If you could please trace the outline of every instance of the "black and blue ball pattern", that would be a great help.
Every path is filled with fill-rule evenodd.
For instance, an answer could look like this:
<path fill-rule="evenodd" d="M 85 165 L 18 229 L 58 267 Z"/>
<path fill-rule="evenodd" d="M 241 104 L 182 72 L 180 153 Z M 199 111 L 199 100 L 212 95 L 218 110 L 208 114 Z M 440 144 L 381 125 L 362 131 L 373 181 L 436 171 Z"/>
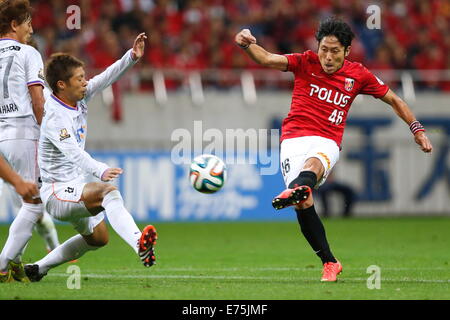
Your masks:
<path fill-rule="evenodd" d="M 213 155 L 206 154 L 195 157 L 192 162 L 190 168 L 190 182 L 194 189 L 200 192 L 205 193 L 214 193 L 220 190 L 223 186 L 226 180 L 226 174 L 227 172 L 225 163 L 221 159 Z"/>

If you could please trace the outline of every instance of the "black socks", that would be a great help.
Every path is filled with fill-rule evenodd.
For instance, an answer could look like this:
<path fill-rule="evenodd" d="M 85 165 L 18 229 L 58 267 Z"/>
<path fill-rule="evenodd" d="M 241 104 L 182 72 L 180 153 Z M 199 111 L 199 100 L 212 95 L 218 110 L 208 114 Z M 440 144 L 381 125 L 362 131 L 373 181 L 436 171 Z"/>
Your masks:
<path fill-rule="evenodd" d="M 297 218 L 300 225 L 301 231 L 315 252 L 320 258 L 323 264 L 327 262 L 337 262 L 330 249 L 327 241 L 326 236 L 325 230 L 321 221 L 315 210 L 314 204 L 310 207 L 302 210 L 296 209 L 295 210 L 297 214 Z"/>
<path fill-rule="evenodd" d="M 328 242 L 327 242 L 325 230 L 321 221 L 315 210 L 314 204 L 310 207 L 302 210 L 295 209 L 300 227 L 301 231 L 315 252 L 320 258 L 323 264 L 327 262 L 337 262 L 330 250 Z M 297 178 L 292 181 L 289 185 L 288 188 L 292 189 L 298 186 L 305 185 L 313 189 L 317 183 L 317 177 L 315 173 L 311 171 L 302 171 Z"/>
<path fill-rule="evenodd" d="M 292 181 L 289 185 L 288 188 L 292 189 L 296 187 L 296 186 L 300 186 L 304 185 L 309 186 L 312 190 L 317 183 L 317 177 L 315 173 L 311 171 L 302 171 L 297 178 Z"/>

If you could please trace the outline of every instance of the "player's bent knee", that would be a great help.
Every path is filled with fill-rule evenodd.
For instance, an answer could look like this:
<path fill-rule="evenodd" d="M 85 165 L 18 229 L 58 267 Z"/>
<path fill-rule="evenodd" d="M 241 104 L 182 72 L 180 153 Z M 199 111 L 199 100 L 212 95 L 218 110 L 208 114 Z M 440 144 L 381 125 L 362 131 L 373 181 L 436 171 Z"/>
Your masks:
<path fill-rule="evenodd" d="M 93 182 L 95 183 L 88 183 L 83 190 L 82 200 L 88 209 L 95 208 L 100 208 L 104 198 L 106 195 L 118 189 L 114 186 L 109 184 L 103 183 L 99 183 Z"/>
<path fill-rule="evenodd" d="M 118 202 L 123 204 L 123 199 L 119 191 L 115 188 L 112 190 L 111 190 L 104 195 L 102 199 L 102 205 L 105 209 L 110 203 L 118 203 Z"/>
<path fill-rule="evenodd" d="M 103 198 L 108 194 L 114 191 L 118 191 L 118 190 L 115 186 L 107 184 L 104 188 L 102 194 L 102 198 Z"/>
<path fill-rule="evenodd" d="M 91 235 L 85 236 L 83 236 L 88 245 L 96 247 L 102 247 L 107 245 L 109 241 L 109 237 L 108 233 L 99 233 L 95 232 Z"/>
<path fill-rule="evenodd" d="M 106 246 L 108 244 L 109 240 L 108 236 L 104 237 L 102 237 L 96 240 L 96 246 L 101 247 Z"/>
<path fill-rule="evenodd" d="M 319 158 L 312 157 L 307 160 L 304 167 L 303 167 L 302 171 L 311 171 L 315 173 L 317 177 L 318 180 L 320 180 L 325 171 L 325 169 L 322 163 Z"/>

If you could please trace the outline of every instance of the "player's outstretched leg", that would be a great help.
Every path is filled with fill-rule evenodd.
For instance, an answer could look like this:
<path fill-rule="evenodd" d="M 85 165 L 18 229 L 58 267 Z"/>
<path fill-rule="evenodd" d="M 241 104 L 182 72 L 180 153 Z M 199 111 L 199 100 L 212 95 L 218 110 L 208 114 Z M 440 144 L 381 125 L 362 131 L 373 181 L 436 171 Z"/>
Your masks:
<path fill-rule="evenodd" d="M 44 239 L 46 247 L 47 253 L 51 252 L 53 250 L 60 245 L 58 237 L 58 233 L 54 221 L 49 213 L 44 208 L 43 217 L 36 223 L 35 228 L 39 235 Z M 71 263 L 75 263 L 79 261 L 76 259 L 69 261 Z"/>
<path fill-rule="evenodd" d="M 81 235 L 77 235 L 65 241 L 65 242 L 53 250 L 42 259 L 32 264 L 28 264 L 24 266 L 25 273 L 31 282 L 36 282 L 41 280 L 48 272 L 51 269 L 66 262 L 77 259 L 89 251 L 98 249 L 100 246 L 90 246 Z"/>
<path fill-rule="evenodd" d="M 102 207 L 104 208 L 109 221 L 114 230 L 134 249 L 139 256 L 144 266 L 149 267 L 155 264 L 154 246 L 157 238 L 156 229 L 151 225 L 144 228 L 142 233 L 138 228 L 132 216 L 124 206 L 122 196 L 118 190 L 112 190 L 105 195 L 102 202 Z"/>
<path fill-rule="evenodd" d="M 87 209 L 91 211 L 105 210 L 106 214 L 111 225 L 115 231 L 124 241 L 128 243 L 139 256 L 145 267 L 149 267 L 155 264 L 154 246 L 157 238 L 156 229 L 152 226 L 148 226 L 141 232 L 137 226 L 132 216 L 124 206 L 123 198 L 118 190 L 112 185 L 100 183 L 88 183 L 83 190 L 83 200 Z"/>
<path fill-rule="evenodd" d="M 24 269 L 26 274 L 31 281 L 34 282 L 40 281 L 48 272 L 51 269 L 62 264 L 79 258 L 87 252 L 99 249 L 101 247 L 105 246 L 108 242 L 108 233 L 105 221 L 102 221 L 93 228 L 92 234 L 84 235 L 79 234 L 74 236 L 66 241 L 46 255 L 44 258 L 32 264 L 25 265 Z"/>

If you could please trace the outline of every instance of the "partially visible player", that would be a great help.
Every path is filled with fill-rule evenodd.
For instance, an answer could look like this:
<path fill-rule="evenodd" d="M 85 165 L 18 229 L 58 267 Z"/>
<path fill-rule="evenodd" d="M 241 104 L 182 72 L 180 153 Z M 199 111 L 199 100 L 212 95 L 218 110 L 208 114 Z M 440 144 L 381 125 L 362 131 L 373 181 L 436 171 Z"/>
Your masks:
<path fill-rule="evenodd" d="M 360 63 L 347 61 L 345 57 L 349 55 L 354 34 L 345 22 L 331 18 L 321 23 L 316 35 L 318 46 L 317 52 L 310 51 L 285 55 L 273 54 L 256 44 L 256 39 L 247 28 L 236 34 L 235 41 L 255 62 L 274 69 L 293 72 L 295 76 L 294 87 L 290 112 L 283 122 L 282 129 L 280 156 L 282 171 L 287 189 L 273 199 L 273 205 L 276 210 L 294 205 L 298 220 L 302 232 L 312 248 L 323 262 L 323 273 L 321 281 L 337 281 L 337 276 L 342 270 L 342 265 L 332 254 L 326 236 L 324 227 L 315 210 L 311 189 L 316 188 L 323 184 L 339 157 L 340 147 L 347 116 L 351 105 L 357 94 L 368 94 L 380 99 L 391 106 L 397 115 L 409 125 L 415 141 L 424 152 L 431 152 L 432 146 L 424 131 L 423 127 L 405 102 L 400 99 L 393 91 Z"/>
<path fill-rule="evenodd" d="M 4 157 L 0 156 L 0 178 L 14 187 L 15 191 L 25 200 L 31 200 L 35 197 L 39 197 L 39 191 L 36 184 L 32 182 L 28 182 L 22 179 L 19 174 L 14 171 L 3 158 Z M 23 272 L 23 268 L 13 261 L 10 263 L 11 267 L 5 272 L 0 272 L 0 282 L 9 282 L 14 281 L 14 276 L 17 277 L 24 278 L 27 276 L 24 274 L 21 275 L 18 273 Z"/>
<path fill-rule="evenodd" d="M 43 93 L 44 79 L 42 58 L 38 51 L 27 44 L 33 31 L 31 23 L 31 8 L 28 0 L 6 0 L 0 2 L 0 78 L 2 82 L 0 89 L 0 153 L 18 174 L 24 179 L 39 184 L 39 171 L 37 163 L 37 147 L 39 136 L 39 128 L 42 120 L 44 100 Z M 19 204 L 20 209 L 9 230 L 8 238 L 0 256 L 0 272 L 7 272 L 10 262 L 13 261 L 22 267 L 20 256 L 25 245 L 31 236 L 34 225 L 39 221 L 45 221 L 45 225 L 53 228 L 53 235 L 57 234 L 52 221 L 42 220 L 43 214 L 41 201 L 39 197 L 32 199 L 23 199 L 13 192 L 14 202 Z M 28 279 L 19 279 L 16 275 L 15 279 L 19 281 L 28 281 Z"/>
<path fill-rule="evenodd" d="M 87 101 L 117 80 L 144 55 L 146 35 L 143 33 L 138 35 L 132 48 L 123 57 L 87 83 L 82 62 L 70 55 L 61 53 L 52 55 L 46 65 L 46 79 L 53 93 L 45 103 L 46 114 L 43 121 L 39 145 L 39 163 L 43 184 L 40 191 L 46 209 L 54 218 L 71 223 L 79 233 L 59 246 L 42 259 L 25 267 L 25 272 L 31 281 L 39 281 L 51 269 L 61 264 L 78 258 L 88 251 L 98 249 L 108 243 L 108 231 L 104 219 L 105 213 L 114 230 L 126 241 L 139 256 L 144 266 L 149 267 L 155 263 L 154 248 L 157 236 L 155 228 L 149 225 L 141 232 L 136 225 L 133 218 L 124 206 L 121 194 L 113 185 L 99 182 L 88 182 L 87 177 L 93 175 L 105 182 L 111 181 L 124 172 L 119 168 L 111 168 L 106 164 L 96 161 L 84 150 L 87 131 Z"/>

